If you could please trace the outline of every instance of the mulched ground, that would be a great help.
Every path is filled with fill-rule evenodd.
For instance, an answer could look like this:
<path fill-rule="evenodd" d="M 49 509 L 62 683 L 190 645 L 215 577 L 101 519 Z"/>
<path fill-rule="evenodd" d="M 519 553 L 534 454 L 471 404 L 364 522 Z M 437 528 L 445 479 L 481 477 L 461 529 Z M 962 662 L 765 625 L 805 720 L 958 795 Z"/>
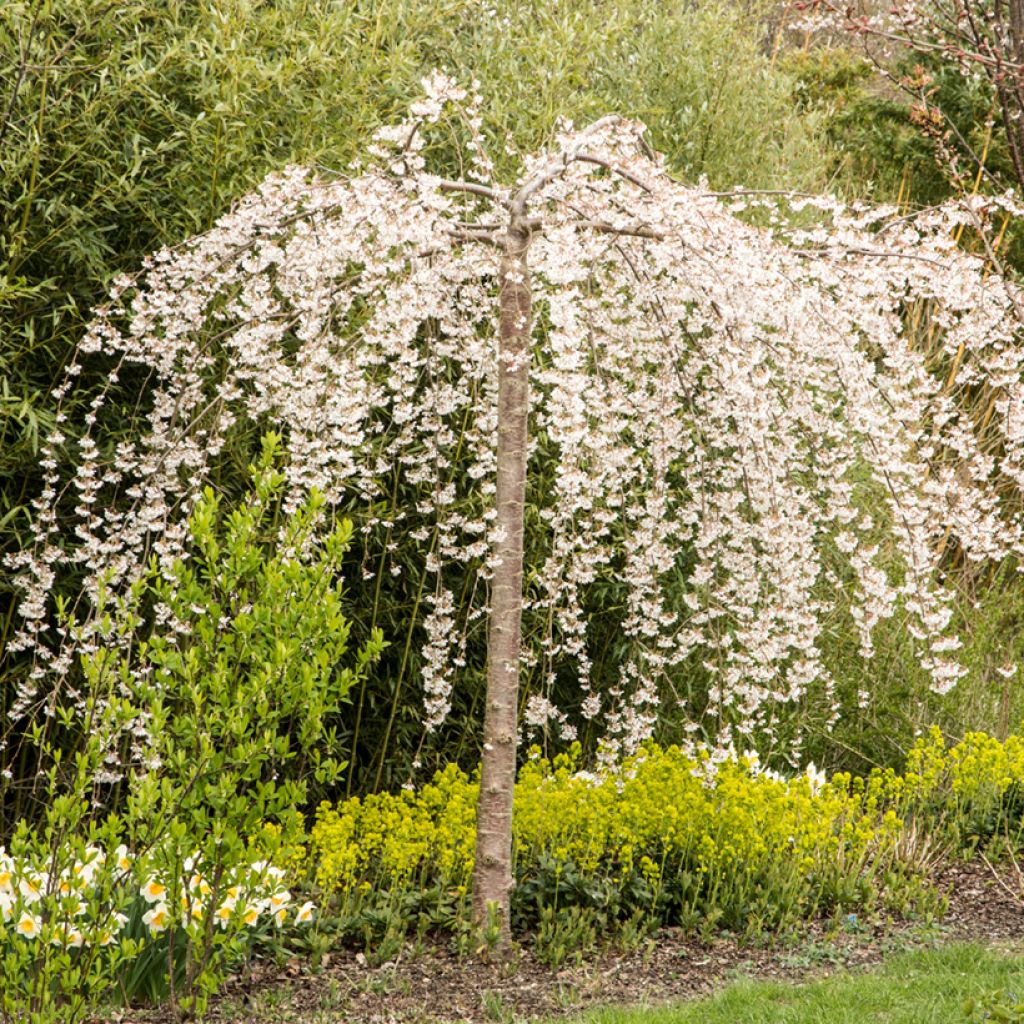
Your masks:
<path fill-rule="evenodd" d="M 1001 869 L 997 876 L 986 863 L 976 862 L 945 867 L 937 880 L 948 901 L 948 913 L 929 927 L 919 922 L 851 923 L 840 931 L 827 922 L 811 923 L 796 944 L 763 949 L 722 937 L 707 944 L 667 928 L 632 952 L 608 951 L 581 964 L 552 970 L 524 950 L 507 966 L 458 957 L 441 945 L 414 957 L 371 967 L 362 953 L 334 951 L 315 974 L 298 961 L 287 966 L 255 965 L 246 976 L 232 980 L 206 1019 L 213 1024 L 409 1024 L 426 1021 L 506 1024 L 514 1019 L 575 1014 L 594 1004 L 657 1004 L 702 995 L 737 976 L 795 980 L 826 974 L 838 968 L 871 965 L 896 950 L 935 941 L 971 940 L 1017 948 L 1024 940 L 1024 905 L 1015 895 L 1022 887 L 1016 871 Z M 103 1019 L 104 1024 L 165 1024 L 166 1014 L 125 1011 Z"/>

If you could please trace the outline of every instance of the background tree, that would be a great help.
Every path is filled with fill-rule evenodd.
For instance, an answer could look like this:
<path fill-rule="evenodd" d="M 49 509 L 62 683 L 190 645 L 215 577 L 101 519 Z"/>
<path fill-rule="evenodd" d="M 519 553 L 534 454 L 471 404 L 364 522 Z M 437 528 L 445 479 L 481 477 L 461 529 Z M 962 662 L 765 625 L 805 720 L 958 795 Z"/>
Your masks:
<path fill-rule="evenodd" d="M 1011 183 L 995 181 L 989 159 L 990 134 L 978 136 L 943 99 L 937 80 L 943 69 L 956 69 L 969 85 L 985 82 L 991 93 L 989 117 L 998 119 L 1006 143 L 1012 183 L 1019 189 L 1024 188 L 1024 8 L 1018 0 L 899 0 L 879 12 L 868 6 L 838 4 L 828 0 L 802 5 L 829 16 L 826 25 L 835 25 L 861 39 L 877 68 L 911 98 L 914 121 L 940 148 L 948 172 L 961 190 L 969 190 L 973 179 L 987 177 L 1002 188 Z M 921 61 L 910 69 L 905 58 L 908 51 Z"/>
<path fill-rule="evenodd" d="M 388 0 L 340 5 L 329 0 L 228 0 L 213 7 L 186 0 L 135 0 L 114 6 L 104 0 L 13 0 L 0 6 L 0 310 L 0 555 L 31 547 L 31 501 L 43 487 L 40 445 L 54 422 L 53 395 L 92 315 L 117 275 L 137 268 L 146 254 L 209 229 L 235 199 L 290 162 L 341 170 L 364 152 L 378 126 L 404 114 L 423 75 L 436 65 L 473 69 L 489 97 L 483 128 L 505 180 L 513 178 L 521 156 L 549 143 L 561 115 L 586 123 L 610 110 L 644 119 L 673 168 L 694 180 L 705 173 L 713 184 L 817 189 L 826 179 L 819 113 L 793 114 L 793 76 L 767 59 L 751 26 L 750 8 L 722 0 L 694 8 L 647 0 L 580 0 L 569 5 L 542 0 Z M 478 737 L 463 725 L 482 712 L 482 671 L 452 694 L 455 715 L 427 734 L 417 690 L 424 666 L 417 623 L 431 593 L 415 560 L 406 558 L 400 574 L 362 576 L 387 538 L 385 528 L 356 538 L 348 573 L 352 598 L 394 640 L 374 676 L 360 685 L 354 714 L 336 722 L 349 765 L 346 785 L 353 793 L 399 785 L 453 759 L 467 766 L 477 753 Z M 62 407 L 68 454 L 78 452 L 76 434 L 96 394 L 105 388 L 103 436 L 110 445 L 129 440 L 150 408 L 152 378 L 130 372 L 111 388 L 104 359 L 91 358 Z M 0 716 L 7 716 L 31 664 L 7 646 L 18 630 L 13 576 L 0 569 Z M 228 503 L 241 500 L 262 431 L 236 429 L 217 459 L 212 481 Z M 619 601 L 611 590 L 596 596 L 587 616 L 608 634 L 594 654 L 597 675 L 614 675 Z M 467 636 L 467 661 L 482 670 L 485 643 L 480 619 Z M 436 162 L 448 175 L 458 173 L 458 155 L 450 144 Z M 456 604 L 473 591 L 471 580 L 450 582 Z M 526 557 L 531 566 L 547 556 L 528 536 Z M 402 492 L 397 500 L 411 508 L 417 499 Z M 523 694 L 533 697 L 537 681 L 529 678 Z"/>

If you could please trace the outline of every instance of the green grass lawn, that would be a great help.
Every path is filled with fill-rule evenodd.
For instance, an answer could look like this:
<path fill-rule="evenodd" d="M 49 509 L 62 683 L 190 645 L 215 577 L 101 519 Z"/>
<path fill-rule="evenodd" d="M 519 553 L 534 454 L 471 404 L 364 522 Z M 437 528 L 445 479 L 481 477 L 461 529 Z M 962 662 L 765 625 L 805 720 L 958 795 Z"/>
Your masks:
<path fill-rule="evenodd" d="M 877 1024 L 962 1024 L 965 1020 L 963 1002 L 1002 988 L 1024 999 L 1024 958 L 1019 955 L 1000 954 L 975 945 L 955 945 L 944 948 L 900 955 L 888 961 L 881 970 L 861 973 L 844 973 L 806 984 L 744 980 L 731 984 L 715 997 L 667 1008 L 608 1008 L 586 1014 L 583 1024 Z"/>

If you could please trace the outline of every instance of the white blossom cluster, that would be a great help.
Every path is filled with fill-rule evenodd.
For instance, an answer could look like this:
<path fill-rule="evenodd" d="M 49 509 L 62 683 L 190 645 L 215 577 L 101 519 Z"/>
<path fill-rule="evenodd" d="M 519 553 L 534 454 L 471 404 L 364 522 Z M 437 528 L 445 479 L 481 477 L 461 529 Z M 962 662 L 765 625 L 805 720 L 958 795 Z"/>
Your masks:
<path fill-rule="evenodd" d="M 534 327 L 531 459 L 555 459 L 537 500 L 546 557 L 529 573 L 527 612 L 548 624 L 524 645 L 523 664 L 536 670 L 528 724 L 573 731 L 572 721 L 598 720 L 609 739 L 631 749 L 652 730 L 665 682 L 684 671 L 704 674 L 712 697 L 701 727 L 724 743 L 772 731 L 775 712 L 816 688 L 831 700 L 822 622 L 840 603 L 854 619 L 863 657 L 872 658 L 876 626 L 900 614 L 937 692 L 947 691 L 962 673 L 939 561 L 954 546 L 970 562 L 1024 554 L 1021 520 L 1005 497 L 1024 486 L 1024 359 L 1016 289 L 951 240 L 958 223 L 984 214 L 985 199 L 908 216 L 820 201 L 727 195 L 679 183 L 644 146 L 639 125 L 609 118 L 584 136 L 567 129 L 552 150 L 526 163 L 522 179 L 544 179 L 529 199 Z M 410 120 L 381 134 L 374 165 L 332 181 L 295 166 L 270 177 L 209 232 L 150 258 L 139 277 L 118 281 L 108 306 L 99 310 L 57 398 L 72 390 L 82 362 L 98 353 L 148 375 L 153 393 L 145 432 L 107 453 L 94 427 L 105 396 L 97 396 L 77 452 L 68 453 L 60 423 L 45 447 L 46 486 L 36 505 L 37 547 L 21 557 L 23 648 L 35 650 L 36 666 L 13 711 L 28 714 L 68 665 L 71 636 L 52 633 L 54 579 L 70 566 L 86 574 L 85 593 L 128 587 L 152 552 L 166 562 L 181 552 L 185 517 L 235 425 L 271 421 L 284 431 L 293 500 L 315 486 L 340 507 L 370 509 L 361 522 L 416 550 L 428 579 L 423 604 L 426 724 L 442 722 L 464 657 L 466 630 L 485 614 L 493 545 L 497 367 L 496 279 L 501 238 L 515 191 L 491 183 L 473 98 L 463 105 L 477 153 L 466 188 L 429 173 L 425 132 L 462 90 L 436 75 Z M 597 686 L 584 603 L 588 588 L 603 579 L 624 587 L 619 678 Z M 579 682 L 578 705 L 556 708 L 550 683 L 569 671 Z M 957 397 L 981 389 L 993 396 L 989 419 L 975 424 Z M 476 572 L 470 596 L 452 594 L 447 573 L 455 565 Z M 413 507 L 391 503 L 395 473 L 420 496 Z M 388 550 L 364 574 L 403 571 Z M 922 309 L 936 344 L 919 344 Z M 91 643 L 85 606 L 76 643 Z M 77 467 L 69 483 L 62 471 L 73 453 Z M 57 528 L 72 517 L 74 544 Z"/>

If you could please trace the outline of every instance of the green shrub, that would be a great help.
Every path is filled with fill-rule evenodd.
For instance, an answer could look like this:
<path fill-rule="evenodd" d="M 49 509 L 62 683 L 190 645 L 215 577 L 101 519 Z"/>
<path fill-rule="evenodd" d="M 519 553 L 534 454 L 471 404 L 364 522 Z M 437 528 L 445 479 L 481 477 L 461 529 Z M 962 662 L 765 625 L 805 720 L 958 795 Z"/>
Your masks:
<path fill-rule="evenodd" d="M 1013 993 L 1003 989 L 978 999 L 969 999 L 965 1001 L 963 1007 L 965 1020 L 972 1024 L 981 1024 L 986 1021 L 995 1024 L 1022 1024 L 1024 1020 L 1024 1003 Z"/>
<path fill-rule="evenodd" d="M 21 821 L 0 869 L 0 962 L 5 980 L 0 1005 L 10 1020 L 72 1024 L 113 987 L 126 996 L 169 997 L 173 1007 L 200 1011 L 229 968 L 269 927 L 310 916 L 309 905 L 295 911 L 281 878 L 305 834 L 302 813 L 313 787 L 330 785 L 342 772 L 333 720 L 384 645 L 379 632 L 351 653 L 340 568 L 352 532 L 350 522 L 326 523 L 323 500 L 315 493 L 295 510 L 282 509 L 284 475 L 276 468 L 279 440 L 270 434 L 252 471 L 252 490 L 236 510 L 226 514 L 209 488 L 190 516 L 188 557 L 163 568 L 155 561 L 126 604 L 100 608 L 100 643 L 84 661 L 84 695 L 65 686 L 54 704 L 55 734 L 37 723 L 31 737 L 49 771 L 38 795 L 46 808 L 39 821 Z M 84 699 L 92 728 L 73 745 L 59 731 Z M 135 631 L 150 617 L 157 623 L 140 639 Z M 89 866 L 87 885 L 79 886 L 83 865 Z M 40 891 L 26 896 L 25 880 Z"/>

